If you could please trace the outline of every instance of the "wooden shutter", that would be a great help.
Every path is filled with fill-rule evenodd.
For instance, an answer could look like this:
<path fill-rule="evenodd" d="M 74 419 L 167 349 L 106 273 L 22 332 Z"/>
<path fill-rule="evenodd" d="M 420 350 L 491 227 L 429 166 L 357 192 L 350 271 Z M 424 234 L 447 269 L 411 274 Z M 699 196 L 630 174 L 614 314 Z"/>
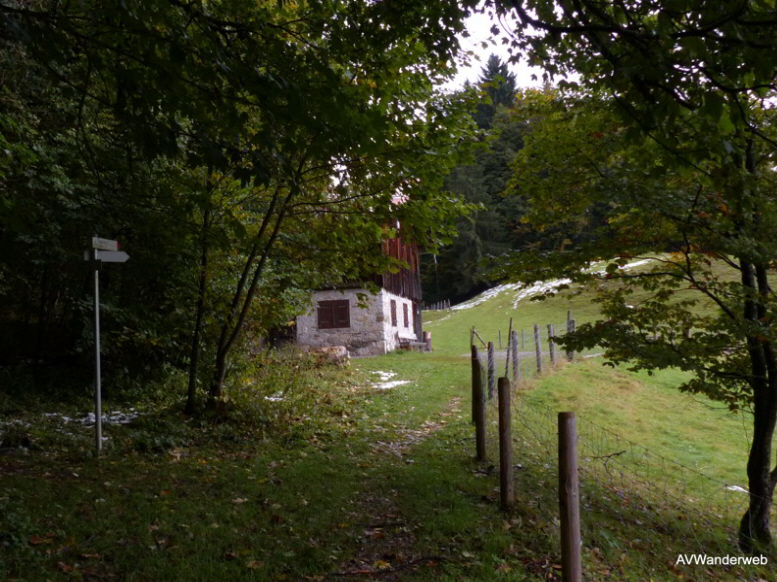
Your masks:
<path fill-rule="evenodd" d="M 318 329 L 346 328 L 350 328 L 350 305 L 349 300 L 335 300 L 333 301 L 322 301 L 318 302 Z"/>
<path fill-rule="evenodd" d="M 335 301 L 333 306 L 334 314 L 334 327 L 341 328 L 350 328 L 349 300 L 344 300 L 342 301 Z"/>
<path fill-rule="evenodd" d="M 335 327 L 334 322 L 334 314 L 331 302 L 327 301 L 322 301 L 318 303 L 318 329 L 329 329 Z"/>
<path fill-rule="evenodd" d="M 397 316 L 396 301 L 392 299 L 391 302 L 391 323 L 393 327 L 397 327 Z"/>
<path fill-rule="evenodd" d="M 409 327 L 408 306 L 405 302 L 403 304 L 404 328 L 408 328 Z"/>

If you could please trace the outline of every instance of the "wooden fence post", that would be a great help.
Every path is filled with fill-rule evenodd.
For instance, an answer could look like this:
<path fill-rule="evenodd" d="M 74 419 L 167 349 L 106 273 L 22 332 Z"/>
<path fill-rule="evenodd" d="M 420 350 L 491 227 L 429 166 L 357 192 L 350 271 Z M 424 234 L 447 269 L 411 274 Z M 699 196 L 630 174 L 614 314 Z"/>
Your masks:
<path fill-rule="evenodd" d="M 511 408 L 510 381 L 505 377 L 500 377 L 498 383 L 499 428 L 500 472 L 500 491 L 502 508 L 506 510 L 513 506 L 514 500 L 513 468 L 512 461 L 511 416 Z"/>
<path fill-rule="evenodd" d="M 534 324 L 534 339 L 536 359 L 537 370 L 538 374 L 542 374 L 542 367 L 541 344 L 539 328 L 538 324 Z"/>
<path fill-rule="evenodd" d="M 473 408 L 473 419 L 475 424 L 476 440 L 476 457 L 477 461 L 486 461 L 486 410 L 480 363 L 476 346 L 472 346 L 472 363 L 473 369 L 472 376 L 473 384 L 472 388 Z"/>
<path fill-rule="evenodd" d="M 496 389 L 495 369 L 494 346 L 494 342 L 488 342 L 487 346 L 488 368 L 488 398 L 491 399 L 494 397 Z"/>
<path fill-rule="evenodd" d="M 567 324 L 567 335 L 575 331 L 575 319 L 568 319 Z M 571 349 L 567 349 L 566 356 L 569 361 L 572 361 L 574 358 L 574 353 Z"/>
<path fill-rule="evenodd" d="M 501 330 L 498 330 L 498 346 L 500 350 L 502 347 L 502 343 Z"/>
<path fill-rule="evenodd" d="M 477 413 L 477 407 L 476 402 L 478 393 L 482 393 L 482 383 L 480 365 L 477 346 L 471 344 L 471 368 L 472 376 L 471 380 L 472 390 L 472 423 L 476 423 Z M 481 385 L 479 389 L 477 387 L 478 383 Z"/>
<path fill-rule="evenodd" d="M 472 326 L 470 332 L 470 344 L 471 346 L 474 345 L 474 326 Z"/>
<path fill-rule="evenodd" d="M 548 336 L 548 340 L 550 359 L 551 365 L 553 368 L 556 364 L 555 350 L 554 335 L 554 328 L 553 324 L 547 324 Z"/>
<path fill-rule="evenodd" d="M 517 341 L 517 331 L 512 331 L 512 354 L 513 376 L 513 383 L 517 385 L 517 383 L 520 379 L 520 364 L 518 348 Z"/>
<path fill-rule="evenodd" d="M 521 349 L 524 350 L 525 350 L 525 331 L 523 328 L 521 331 Z"/>
<path fill-rule="evenodd" d="M 513 319 L 511 316 L 509 323 L 507 339 L 507 346 L 505 356 L 505 372 L 504 376 L 507 378 L 508 376 L 510 359 L 511 349 L 513 345 L 513 334 L 512 329 Z"/>
<path fill-rule="evenodd" d="M 579 501 L 579 485 L 576 446 L 576 421 L 575 414 L 571 412 L 562 412 L 558 414 L 559 431 L 558 442 L 559 464 L 559 498 L 561 533 L 561 552 L 562 578 L 563 582 L 582 582 L 581 551 Z"/>

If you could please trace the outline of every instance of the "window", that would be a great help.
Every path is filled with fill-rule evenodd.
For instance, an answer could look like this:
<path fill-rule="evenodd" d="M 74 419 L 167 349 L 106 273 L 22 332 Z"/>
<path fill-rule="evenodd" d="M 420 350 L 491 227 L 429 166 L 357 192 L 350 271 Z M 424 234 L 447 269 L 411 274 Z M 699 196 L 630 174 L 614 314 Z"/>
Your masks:
<path fill-rule="evenodd" d="M 397 308 L 396 301 L 392 299 L 390 304 L 391 306 L 391 323 L 393 327 L 397 327 Z"/>
<path fill-rule="evenodd" d="M 323 329 L 346 328 L 350 328 L 350 311 L 349 300 L 333 300 L 329 301 L 318 301 L 318 328 Z"/>
<path fill-rule="evenodd" d="M 403 311 L 404 323 L 404 327 L 407 328 L 409 327 L 409 322 L 408 305 L 405 303 L 403 303 Z"/>

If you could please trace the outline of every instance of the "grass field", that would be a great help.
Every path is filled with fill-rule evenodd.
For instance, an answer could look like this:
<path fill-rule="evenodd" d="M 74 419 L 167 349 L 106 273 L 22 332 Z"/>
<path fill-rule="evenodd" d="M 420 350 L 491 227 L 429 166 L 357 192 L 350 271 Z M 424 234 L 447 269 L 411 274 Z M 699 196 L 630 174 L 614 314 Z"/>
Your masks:
<path fill-rule="evenodd" d="M 126 425 L 105 427 L 109 440 L 104 456 L 94 458 L 89 426 L 62 425 L 43 405 L 0 398 L 0 430 L 5 448 L 0 448 L 0 580 L 274 580 L 560 581 L 554 415 L 561 410 L 575 410 L 580 425 L 584 579 L 594 581 L 773 580 L 770 569 L 676 565 L 678 553 L 736 554 L 732 533 L 744 495 L 737 491 L 740 506 L 733 509 L 717 504 L 723 485 L 745 486 L 748 421 L 704 400 L 677 392 L 684 375 L 669 370 L 652 376 L 603 367 L 599 359 L 581 360 L 521 383 L 515 390 L 514 420 L 516 507 L 508 513 L 500 510 L 494 427 L 489 431 L 489 464 L 476 464 L 470 410 L 469 326 L 474 325 L 490 338 L 514 316 L 517 328 L 548 319 L 563 320 L 569 307 L 579 319 L 594 315 L 591 306 L 555 298 L 541 304 L 518 304 L 499 296 L 469 310 L 434 314 L 430 322 L 435 348 L 433 354 L 403 353 L 354 361 L 350 370 L 339 370 L 301 359 L 258 363 L 255 381 L 236 391 L 224 411 L 195 420 L 182 416 L 180 399 L 172 395 L 139 407 L 139 418 Z M 386 390 L 377 388 L 379 372 L 390 372 L 409 383 Z M 57 411 L 75 417 L 89 402 L 64 403 Z"/>
<path fill-rule="evenodd" d="M 599 282 L 587 288 L 575 287 L 540 301 L 534 300 L 529 296 L 516 300 L 521 295 L 521 290 L 510 285 L 500 286 L 486 292 L 488 299 L 481 302 L 481 295 L 450 311 L 423 311 L 424 328 L 432 332 L 435 351 L 451 355 L 460 355 L 469 352 L 469 329 L 474 326 L 484 341 L 497 342 L 499 331 L 506 344 L 509 321 L 513 318 L 513 330 L 524 330 L 527 341 L 531 342 L 531 331 L 534 324 L 539 324 L 544 339 L 546 324 L 555 324 L 557 334 L 565 322 L 569 310 L 578 325 L 593 321 L 599 316 L 599 310 L 596 301 L 598 287 L 610 287 L 618 284 L 614 280 Z M 714 307 L 712 302 L 687 289 L 677 291 L 673 301 L 696 297 L 700 300 L 695 309 L 700 312 L 712 312 Z M 734 280 L 737 274 L 722 262 L 713 264 L 712 273 L 722 281 Z M 628 300 L 636 306 L 649 295 L 645 292 L 637 291 Z M 651 263 L 637 265 L 631 272 L 636 272 L 652 268 Z"/>
<path fill-rule="evenodd" d="M 0 541 L 3 551 L 0 578 L 15 580 L 365 580 L 557 580 L 559 558 L 554 475 L 545 468 L 554 461 L 541 446 L 517 451 L 517 508 L 507 515 L 499 509 L 496 471 L 473 461 L 472 429 L 469 420 L 470 368 L 467 359 L 436 354 L 398 354 L 357 361 L 358 370 L 345 374 L 330 370 L 317 378 L 322 401 L 315 400 L 320 417 L 307 429 L 303 417 L 287 421 L 301 425 L 285 439 L 246 433 L 246 424 L 213 423 L 178 431 L 175 442 L 162 439 L 181 418 L 174 410 L 147 411 L 144 422 L 108 432 L 119 443 L 98 459 L 89 454 L 89 430 L 84 428 L 80 439 L 44 439 L 49 429 L 41 424 L 32 434 L 31 448 L 6 450 L 0 457 Z M 677 580 L 679 573 L 692 580 L 758 579 L 740 570 L 706 570 L 672 566 L 678 548 L 696 549 L 698 542 L 659 506 L 648 512 L 642 503 L 625 503 L 612 490 L 587 483 L 584 518 L 586 580 Z M 564 408 L 575 402 L 581 416 L 623 423 L 656 391 L 662 396 L 657 407 L 675 410 L 684 401 L 686 415 L 707 414 L 710 434 L 721 440 L 722 426 L 732 438 L 718 458 L 717 449 L 690 451 L 683 430 L 665 445 L 669 453 L 681 452 L 702 466 L 727 464 L 740 447 L 737 420 L 673 393 L 670 377 L 652 379 L 654 385 L 622 372 L 614 377 L 629 387 L 630 401 L 623 402 L 622 388 L 609 389 L 604 372 L 594 361 L 567 367 L 521 390 L 540 403 Z M 389 390 L 373 388 L 376 371 L 390 372 L 411 383 Z M 673 422 L 653 415 L 628 435 L 636 440 Z M 623 404 L 616 412 L 608 412 L 608 400 Z M 644 525 L 658 520 L 664 525 L 645 531 Z M 692 433 L 698 441 L 703 423 Z M 139 441 L 159 445 L 135 447 Z"/>

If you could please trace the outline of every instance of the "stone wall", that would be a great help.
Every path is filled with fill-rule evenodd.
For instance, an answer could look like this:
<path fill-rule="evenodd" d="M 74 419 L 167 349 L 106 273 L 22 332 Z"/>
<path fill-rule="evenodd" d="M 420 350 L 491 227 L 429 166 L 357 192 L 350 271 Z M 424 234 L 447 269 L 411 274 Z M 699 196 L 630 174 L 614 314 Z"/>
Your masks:
<path fill-rule="evenodd" d="M 412 301 L 389 292 L 382 289 L 383 312 L 385 317 L 384 324 L 384 340 L 386 347 L 386 352 L 395 351 L 399 346 L 399 341 L 402 339 L 417 340 L 413 325 L 413 316 Z M 390 304 L 391 300 L 395 300 L 397 305 L 396 309 L 397 317 L 397 327 L 391 326 L 391 308 Z M 403 308 L 403 304 L 407 304 L 409 318 L 408 327 L 404 327 Z"/>
<path fill-rule="evenodd" d="M 299 345 L 313 347 L 344 345 L 354 356 L 383 354 L 394 350 L 398 347 L 400 339 L 416 340 L 413 326 L 411 301 L 382 290 L 376 295 L 372 295 L 364 289 L 318 291 L 314 293 L 312 307 L 308 313 L 297 318 L 297 340 Z M 317 302 L 322 300 L 349 300 L 351 326 L 348 328 L 318 329 Z M 390 302 L 393 298 L 397 304 L 397 327 L 392 327 L 391 322 Z M 402 303 L 408 305 L 410 319 L 408 327 L 404 326 Z M 357 293 L 366 294 L 367 308 L 358 307 Z"/>

